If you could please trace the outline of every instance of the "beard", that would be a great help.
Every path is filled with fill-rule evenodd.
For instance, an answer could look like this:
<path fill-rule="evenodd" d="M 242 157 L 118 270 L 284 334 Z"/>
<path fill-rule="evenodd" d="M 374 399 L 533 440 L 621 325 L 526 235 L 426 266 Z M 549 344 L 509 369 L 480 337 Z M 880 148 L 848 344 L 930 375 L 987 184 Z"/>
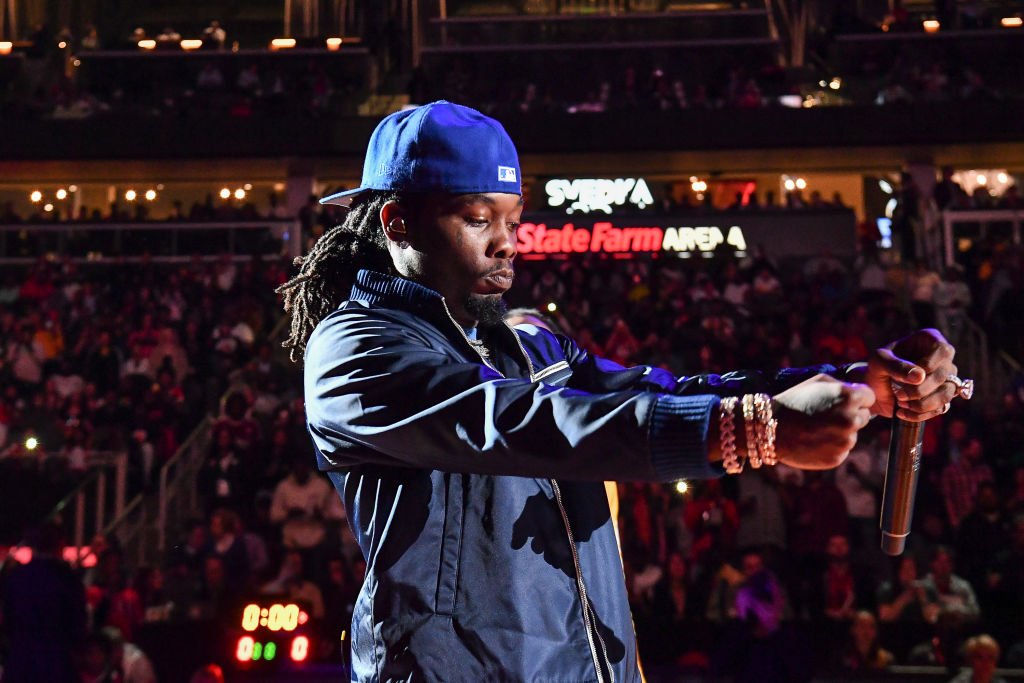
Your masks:
<path fill-rule="evenodd" d="M 470 294 L 463 303 L 467 313 L 477 320 L 479 325 L 485 327 L 491 327 L 502 323 L 507 310 L 507 306 L 501 295 L 490 295 Z"/>

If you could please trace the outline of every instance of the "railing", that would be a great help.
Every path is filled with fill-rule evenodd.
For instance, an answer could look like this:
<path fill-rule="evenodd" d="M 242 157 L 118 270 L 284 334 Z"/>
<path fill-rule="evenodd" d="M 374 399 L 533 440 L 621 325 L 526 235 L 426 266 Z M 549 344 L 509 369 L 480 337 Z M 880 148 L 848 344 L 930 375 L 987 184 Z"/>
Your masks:
<path fill-rule="evenodd" d="M 199 508 L 198 490 L 196 484 L 196 478 L 209 444 L 210 428 L 214 420 L 207 415 L 193 431 L 177 451 L 160 470 L 159 479 L 157 525 L 156 532 L 157 538 L 156 551 L 161 557 L 166 550 L 169 527 L 180 528 L 187 517 Z"/>
<path fill-rule="evenodd" d="M 143 261 L 164 262 L 191 261 L 197 257 L 209 260 L 220 258 L 226 253 L 238 259 L 249 259 L 256 255 L 275 259 L 286 252 L 291 257 L 298 256 L 302 250 L 301 226 L 298 220 L 256 220 L 247 221 L 201 222 L 167 222 L 155 221 L 110 223 L 96 222 L 30 223 L 0 225 L 0 263 L 31 263 L 53 254 L 66 255 L 79 262 L 136 262 Z"/>
<path fill-rule="evenodd" d="M 147 558 L 153 549 L 160 558 L 166 550 L 171 532 L 179 530 L 187 519 L 199 511 L 199 495 L 197 487 L 197 475 L 203 464 L 208 448 L 213 418 L 207 415 L 160 470 L 155 534 L 156 538 L 155 548 L 149 548 L 143 553 Z M 280 340 L 289 322 L 288 316 L 283 316 L 268 335 L 268 341 Z M 234 381 L 221 398 L 239 385 Z"/>
<path fill-rule="evenodd" d="M 956 363 L 961 376 L 972 378 L 975 382 L 977 400 L 987 403 L 998 399 L 1002 392 L 1002 386 L 996 386 L 997 381 L 1005 380 L 1008 376 L 999 374 L 990 357 L 989 341 L 986 333 L 972 320 L 965 316 L 959 340 L 953 340 L 957 349 Z"/>
<path fill-rule="evenodd" d="M 961 375 L 975 380 L 975 399 L 991 405 L 1001 400 L 1012 379 L 1021 373 L 1022 367 L 1020 363 L 1004 351 L 993 348 L 985 331 L 973 320 L 965 318 L 961 334 L 956 342 L 957 356 L 955 360 Z"/>
<path fill-rule="evenodd" d="M 126 500 L 127 472 L 127 452 L 93 452 L 88 455 L 88 462 L 91 466 L 84 480 L 56 504 L 42 522 L 56 522 L 66 529 L 70 528 L 71 534 L 70 542 L 75 552 L 68 559 L 75 565 L 81 564 L 88 541 L 97 534 L 107 533 L 112 527 L 110 520 L 117 520 L 123 517 L 128 509 L 136 505 L 142 494 L 129 503 Z M 11 554 L 16 556 L 19 549 L 27 546 L 27 542 L 23 541 L 12 549 Z"/>
<path fill-rule="evenodd" d="M 954 252 L 956 248 L 956 241 L 962 237 L 973 238 L 984 240 L 1000 225 L 1008 227 L 1006 235 L 1017 246 L 1021 246 L 1021 225 L 1024 220 L 1024 211 L 1006 209 L 1002 210 L 949 210 L 942 212 L 945 265 L 950 265 L 954 264 Z M 978 226 L 977 232 L 964 235 L 968 231 L 964 230 L 955 231 L 958 224 L 973 224 Z"/>

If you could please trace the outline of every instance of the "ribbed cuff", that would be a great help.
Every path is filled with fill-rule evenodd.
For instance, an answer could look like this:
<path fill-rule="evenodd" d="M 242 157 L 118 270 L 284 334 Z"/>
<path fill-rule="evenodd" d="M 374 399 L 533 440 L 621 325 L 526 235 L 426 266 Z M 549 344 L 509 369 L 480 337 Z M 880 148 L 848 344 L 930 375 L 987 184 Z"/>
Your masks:
<path fill-rule="evenodd" d="M 650 430 L 651 461 L 653 468 L 660 479 L 664 481 L 683 479 L 706 479 L 720 477 L 723 473 L 722 465 L 709 463 L 707 440 L 710 420 L 714 409 L 719 405 L 719 397 L 712 395 L 678 396 L 672 395 L 662 395 L 657 400 L 651 415 Z"/>

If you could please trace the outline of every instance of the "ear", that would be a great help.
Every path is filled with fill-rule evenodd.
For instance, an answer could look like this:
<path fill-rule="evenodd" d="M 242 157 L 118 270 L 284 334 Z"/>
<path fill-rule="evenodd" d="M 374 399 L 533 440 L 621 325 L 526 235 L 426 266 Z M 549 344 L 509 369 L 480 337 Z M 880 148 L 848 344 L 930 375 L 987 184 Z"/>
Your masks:
<path fill-rule="evenodd" d="M 379 216 L 382 227 L 388 240 L 392 242 L 403 242 L 408 240 L 408 231 L 403 210 L 397 202 L 391 201 L 381 207 Z"/>

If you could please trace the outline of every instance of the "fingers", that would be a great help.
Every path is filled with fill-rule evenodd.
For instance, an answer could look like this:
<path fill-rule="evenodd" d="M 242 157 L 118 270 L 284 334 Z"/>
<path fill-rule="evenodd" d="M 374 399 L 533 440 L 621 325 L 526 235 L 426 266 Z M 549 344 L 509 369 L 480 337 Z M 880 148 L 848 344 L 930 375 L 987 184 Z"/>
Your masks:
<path fill-rule="evenodd" d="M 897 399 L 918 399 L 932 394 L 951 375 L 956 374 L 956 367 L 953 363 L 955 349 L 942 335 L 937 329 L 923 329 L 885 348 L 876 350 L 874 360 L 889 373 L 893 381 L 901 386 L 894 392 Z M 913 363 L 907 358 L 914 358 Z"/>
<path fill-rule="evenodd" d="M 897 409 L 895 416 L 898 418 L 907 422 L 922 422 L 947 412 L 947 410 L 944 405 L 942 408 L 922 413 L 913 412 L 902 408 Z"/>
<path fill-rule="evenodd" d="M 943 381 L 935 391 L 921 398 L 901 400 L 898 401 L 898 408 L 911 413 L 923 414 L 936 411 L 945 412 L 945 406 L 957 396 L 957 387 L 951 382 Z"/>
<path fill-rule="evenodd" d="M 957 366 L 949 362 L 928 373 L 925 381 L 917 385 L 900 385 L 894 389 L 894 394 L 901 403 L 905 401 L 919 400 L 929 396 L 940 390 L 947 385 L 952 385 L 947 380 L 958 373 Z"/>
<path fill-rule="evenodd" d="M 938 330 L 932 329 L 924 329 L 915 334 L 929 339 L 933 345 L 930 351 L 926 351 L 924 355 L 918 360 L 918 364 L 923 367 L 927 372 L 931 372 L 944 364 L 951 363 L 955 354 L 955 349 L 943 336 Z"/>
<path fill-rule="evenodd" d="M 843 394 L 848 406 L 853 409 L 870 408 L 875 402 L 876 396 L 873 390 L 865 384 L 851 383 L 845 386 L 843 390 Z"/>
<path fill-rule="evenodd" d="M 891 348 L 881 348 L 874 352 L 876 362 L 881 365 L 894 381 L 916 385 L 924 381 L 926 377 L 925 370 L 913 363 L 897 356 Z"/>

